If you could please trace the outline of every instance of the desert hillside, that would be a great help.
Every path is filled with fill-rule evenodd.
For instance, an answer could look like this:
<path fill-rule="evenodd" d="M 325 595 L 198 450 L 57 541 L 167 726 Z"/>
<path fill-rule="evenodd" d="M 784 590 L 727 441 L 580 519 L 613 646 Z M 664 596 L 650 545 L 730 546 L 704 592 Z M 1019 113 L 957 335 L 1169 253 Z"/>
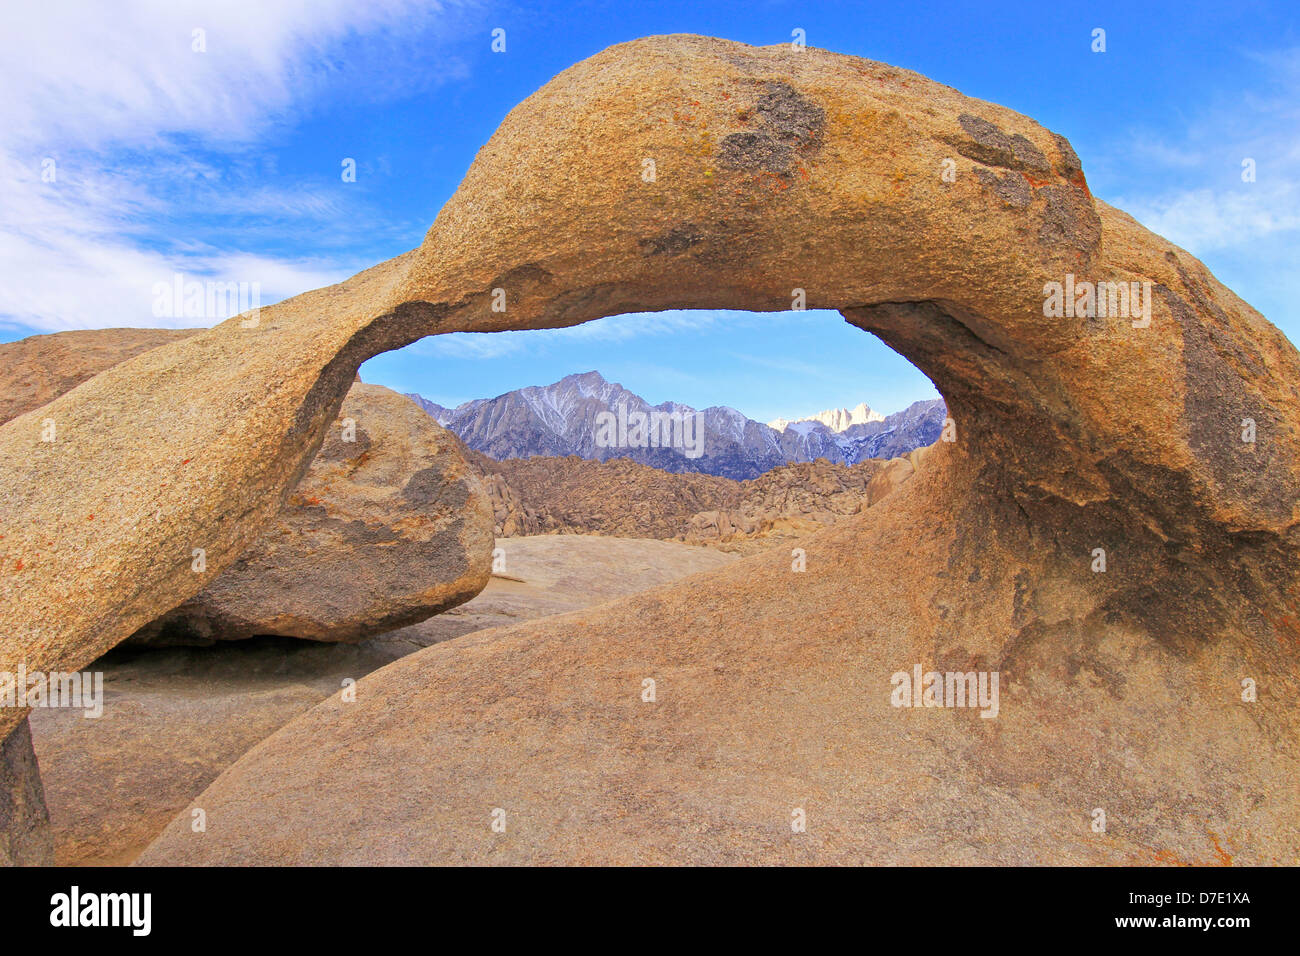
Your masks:
<path fill-rule="evenodd" d="M 493 506 L 496 535 L 503 537 L 539 534 L 591 534 L 654 538 L 751 550 L 754 544 L 807 533 L 856 513 L 869 499 L 868 490 L 886 463 L 873 459 L 853 465 L 834 464 L 824 460 L 778 466 L 756 478 L 742 481 L 704 474 L 666 472 L 628 460 L 589 461 L 576 456 L 516 458 L 497 461 L 471 451 L 466 455 L 481 473 Z"/>

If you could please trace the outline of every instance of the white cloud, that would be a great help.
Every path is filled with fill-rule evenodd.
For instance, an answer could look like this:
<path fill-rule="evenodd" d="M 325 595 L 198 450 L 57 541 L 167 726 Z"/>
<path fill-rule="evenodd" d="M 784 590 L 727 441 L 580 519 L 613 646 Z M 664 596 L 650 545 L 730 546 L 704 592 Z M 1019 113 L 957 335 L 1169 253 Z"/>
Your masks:
<path fill-rule="evenodd" d="M 1158 134 L 1150 130 L 1126 130 L 1100 158 L 1109 175 L 1126 180 L 1112 202 L 1156 232 L 1198 256 L 1242 297 L 1260 309 L 1294 339 L 1300 331 L 1300 314 L 1296 310 L 1294 262 L 1300 258 L 1300 185 L 1296 184 L 1295 170 L 1300 167 L 1300 46 L 1273 51 L 1240 51 L 1234 70 L 1239 84 L 1215 101 L 1203 105 L 1173 133 Z M 1243 181 L 1243 160 L 1253 160 L 1254 181 Z"/>
<path fill-rule="evenodd" d="M 220 319 L 157 319 L 151 309 L 153 285 L 179 272 L 198 278 L 261 283 L 263 304 L 343 278 L 366 263 L 258 253 L 264 239 L 292 240 L 295 232 L 343 237 L 355 220 L 359 200 L 315 189 L 279 190 L 241 169 L 257 163 L 259 137 L 313 108 L 313 101 L 338 89 L 372 101 L 441 78 L 430 72 L 392 70 L 392 61 L 447 20 L 446 5 L 399 0 L 316 0 L 209 2 L 170 0 L 86 4 L 54 1 L 7 7 L 0 37 L 0 62 L 7 63 L 5 96 L 0 98 L 0 169 L 5 197 L 0 207 L 0 325 L 48 330 L 125 325 L 196 325 Z M 195 52 L 195 29 L 202 29 L 206 52 Z M 444 63 L 443 78 L 463 70 L 451 61 Z M 202 219 L 200 230 L 182 225 Z"/>
<path fill-rule="evenodd" d="M 265 0 L 130 0 L 93 4 L 53 0 L 36 4 L 8 5 L 0 38 L 0 61 L 24 66 L 6 71 L 7 94 L 0 102 L 0 125 L 19 141 L 71 139 L 89 148 L 111 141 L 147 143 L 164 133 L 190 131 L 209 139 L 248 141 L 281 112 L 334 79 L 342 67 L 328 55 L 342 39 L 387 31 L 415 32 L 444 11 L 441 5 L 401 0 L 281 0 L 272 3 Z M 194 51 L 194 30 L 203 30 L 204 53 Z"/>
<path fill-rule="evenodd" d="M 1103 153 L 1103 162 L 1139 181 L 1125 189 L 1115 203 L 1155 230 L 1195 251 L 1248 242 L 1300 227 L 1300 189 L 1296 188 L 1294 172 L 1300 161 L 1300 51 L 1299 47 L 1272 51 L 1239 51 L 1240 88 L 1204 105 L 1173 134 L 1161 135 L 1151 130 L 1128 130 L 1112 144 L 1117 152 Z M 1249 159 L 1254 178 L 1243 180 L 1243 166 Z"/>
<path fill-rule="evenodd" d="M 479 333 L 454 332 L 424 338 L 405 348 L 413 354 L 458 359 L 482 359 L 489 360 L 520 352 L 529 346 L 524 336 L 539 336 L 541 332 L 513 332 Z"/>
<path fill-rule="evenodd" d="M 1295 188 L 1290 182 L 1258 183 L 1230 191 L 1201 188 L 1123 201 L 1118 204 L 1150 229 L 1197 254 L 1268 238 L 1274 234 L 1300 229 L 1300 209 Z"/>

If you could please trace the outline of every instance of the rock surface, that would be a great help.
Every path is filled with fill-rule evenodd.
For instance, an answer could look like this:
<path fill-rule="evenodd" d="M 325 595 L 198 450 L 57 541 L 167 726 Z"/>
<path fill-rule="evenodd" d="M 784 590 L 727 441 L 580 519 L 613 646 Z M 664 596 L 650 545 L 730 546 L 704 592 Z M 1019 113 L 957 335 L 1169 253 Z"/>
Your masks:
<path fill-rule="evenodd" d="M 906 455 L 883 462 L 871 477 L 864 491 L 864 504 L 868 507 L 876 504 L 888 495 L 895 491 L 918 471 L 922 469 L 926 460 L 935 449 L 931 446 L 926 448 L 916 449 Z"/>
<path fill-rule="evenodd" d="M 567 534 L 521 537 L 499 540 L 497 567 L 487 588 L 472 601 L 425 621 L 376 637 L 366 645 L 384 649 L 392 659 L 415 650 L 481 630 L 577 610 L 726 565 L 738 557 L 718 550 L 669 541 Z"/>
<path fill-rule="evenodd" d="M 53 864 L 52 837 L 39 767 L 34 751 L 28 722 L 24 721 L 0 745 L 0 866 L 30 866 Z"/>
<path fill-rule="evenodd" d="M 354 641 L 417 621 L 473 597 L 487 580 L 492 538 L 484 491 L 463 460 L 463 445 L 411 409 L 409 401 L 387 389 L 361 384 L 358 377 L 324 446 L 273 527 L 210 587 L 130 637 L 134 643 L 195 644 L 273 634 L 329 641 Z M 109 329 L 35 336 L 0 347 L 0 411 L 11 417 L 46 404 L 95 375 L 149 349 L 189 337 L 199 330 Z M 354 422 L 350 442 L 343 439 L 343 419 Z"/>
<path fill-rule="evenodd" d="M 119 865 L 131 862 L 169 821 L 242 754 L 294 717 L 342 689 L 344 679 L 356 679 L 419 648 L 483 628 L 566 612 L 723 565 L 737 559 L 713 550 L 669 542 L 564 535 L 503 540 L 504 568 L 474 600 L 430 619 L 351 646 L 259 639 L 205 648 L 117 649 L 94 665 L 104 673 L 105 705 L 103 717 L 91 721 L 67 709 L 36 709 L 30 718 L 35 749 L 41 760 L 56 862 L 62 865 Z"/>
<path fill-rule="evenodd" d="M 32 336 L 15 342 L 0 344 L 0 424 L 51 401 L 107 368 L 154 348 L 189 337 L 199 330 L 120 329 L 82 330 Z"/>
<path fill-rule="evenodd" d="M 464 447 L 405 397 L 377 385 L 354 384 L 312 465 L 276 519 L 260 539 L 202 591 L 131 636 L 132 643 L 201 644 L 270 634 L 333 642 L 353 642 L 417 622 L 475 597 L 488 581 L 494 539 L 489 499 L 460 450 Z"/>
<path fill-rule="evenodd" d="M 204 792 L 209 832 L 195 841 L 175 821 L 144 856 L 152 862 L 344 862 L 368 862 L 1191 861 L 1295 862 L 1300 833 L 1295 592 L 1300 460 L 1300 354 L 1279 332 L 1186 253 L 1091 196 L 1070 143 L 1022 116 L 895 68 L 830 53 L 673 35 L 618 45 L 567 70 L 509 113 L 417 249 L 354 277 L 142 355 L 99 375 L 46 407 L 64 437 L 44 445 L 32 412 L 0 428 L 4 556 L 1 665 L 80 666 L 201 588 L 259 535 L 308 465 L 363 358 L 429 333 L 570 325 L 603 315 L 674 308 L 787 309 L 796 287 L 908 356 L 938 386 L 958 430 L 895 495 L 809 539 L 805 573 L 778 552 L 756 555 L 683 585 L 422 650 L 362 680 L 356 706 L 326 701 L 257 746 Z M 967 709 L 890 707 L 891 675 L 914 667 L 1001 673 L 1002 711 L 990 721 Z M 1151 283 L 1150 318 L 1044 315 L 1045 288 L 1072 280 Z M 509 807 L 513 826 L 500 836 L 488 826 L 491 809 Z M 190 550 L 207 546 L 209 578 L 190 573 Z M 644 706 L 641 681 L 659 675 L 659 704 Z M 791 810 L 808 804 L 809 832 L 791 833 Z M 639 179 L 644 157 L 656 157 L 658 181 Z M 1093 809 L 1105 808 L 1110 829 L 1093 831 Z"/>
<path fill-rule="evenodd" d="M 0 424 L 31 410 L 44 405 L 102 371 L 147 350 L 188 337 L 198 330 L 126 329 L 73 331 L 35 336 L 0 345 Z M 0 744 L 0 865 L 43 864 L 53 862 L 47 812 L 43 802 L 41 780 L 27 725 L 23 724 Z"/>
<path fill-rule="evenodd" d="M 807 541 L 807 571 L 799 575 L 779 551 L 740 560 L 726 569 L 590 610 L 467 636 L 414 654 L 363 679 L 351 709 L 323 703 L 253 749 L 194 802 L 208 813 L 209 831 L 198 839 L 177 819 L 141 858 L 150 864 L 397 862 L 586 863 L 849 863 L 1146 864 L 1295 863 L 1291 783 L 1300 767 L 1284 738 L 1259 747 L 1257 715 L 1239 700 L 1237 649 L 1221 646 L 1190 660 L 1133 629 L 1091 620 L 1096 638 L 1069 621 L 1013 641 L 996 657 L 981 658 L 978 643 L 1008 632 L 1017 601 L 1009 588 L 987 598 L 996 618 L 987 631 L 950 611 L 984 590 L 971 576 L 998 576 L 1003 549 L 918 591 L 917 582 L 952 551 L 955 535 L 921 499 L 944 500 L 924 471 L 876 507 Z M 999 716 L 987 721 L 970 709 L 894 709 L 890 675 L 918 664 L 941 671 L 997 668 L 1002 678 Z M 491 812 L 507 812 L 506 834 L 491 831 Z M 808 832 L 791 832 L 793 810 L 806 812 Z M 1096 808 L 1106 810 L 1108 831 L 1091 831 Z M 658 684 L 653 705 L 640 697 L 647 677 Z M 1268 714 L 1290 703 L 1261 700 Z"/>

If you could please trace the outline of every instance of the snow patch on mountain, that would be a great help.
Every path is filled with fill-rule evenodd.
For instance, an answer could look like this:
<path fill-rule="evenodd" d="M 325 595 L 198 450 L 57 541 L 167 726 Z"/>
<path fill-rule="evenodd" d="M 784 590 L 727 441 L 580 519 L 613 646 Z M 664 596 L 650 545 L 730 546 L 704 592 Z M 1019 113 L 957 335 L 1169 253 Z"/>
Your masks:
<path fill-rule="evenodd" d="M 671 472 L 700 472 L 745 480 L 789 462 L 809 462 L 821 457 L 836 463 L 851 464 L 870 458 L 894 457 L 938 440 L 946 413 L 942 400 L 921 401 L 892 416 L 882 416 L 863 402 L 852 409 L 832 409 L 807 418 L 762 424 L 727 406 L 712 406 L 698 413 L 703 429 L 703 455 L 692 458 L 676 447 L 601 447 L 596 441 L 598 417 L 602 412 L 664 412 L 695 416 L 695 408 L 669 400 L 653 407 L 639 396 L 593 371 L 570 375 L 551 385 L 526 387 L 489 399 L 475 399 L 450 410 L 413 393 L 407 396 L 472 448 L 499 460 L 518 457 L 575 455 L 594 460 L 626 458 Z"/>
<path fill-rule="evenodd" d="M 793 425 L 800 425 L 806 423 L 820 423 L 835 432 L 842 432 L 854 425 L 885 421 L 885 416 L 873 410 L 865 403 L 860 403 L 852 409 L 841 408 L 825 410 L 814 415 L 792 420 L 780 418 L 768 423 L 769 427 L 781 432 Z"/>

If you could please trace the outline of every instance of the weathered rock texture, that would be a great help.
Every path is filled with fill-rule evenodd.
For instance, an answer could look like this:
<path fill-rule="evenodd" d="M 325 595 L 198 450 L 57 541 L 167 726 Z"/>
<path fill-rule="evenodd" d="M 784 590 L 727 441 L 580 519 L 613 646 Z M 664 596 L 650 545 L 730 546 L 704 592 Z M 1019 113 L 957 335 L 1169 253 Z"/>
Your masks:
<path fill-rule="evenodd" d="M 806 535 L 857 513 L 868 504 L 867 492 L 879 472 L 887 463 L 871 460 L 848 466 L 833 464 L 822 458 L 812 462 L 791 464 L 774 469 L 741 485 L 739 501 L 730 507 L 694 514 L 682 539 L 693 543 L 726 544 L 742 540 L 762 541 Z"/>
<path fill-rule="evenodd" d="M 207 589 L 131 636 L 134 643 L 201 644 L 260 635 L 280 635 L 327 641 L 353 641 L 409 624 L 474 597 L 487 581 L 493 539 L 484 491 L 464 459 L 464 445 L 413 408 L 406 397 L 356 380 L 321 452 L 272 527 Z M 197 330 L 123 329 L 59 332 L 0 345 L 0 422 L 44 405 L 93 376 L 147 350 L 192 336 Z M 354 425 L 345 441 L 345 419 Z"/>
<path fill-rule="evenodd" d="M 82 330 L 32 336 L 15 342 L 0 344 L 0 425 L 29 410 L 44 405 L 107 368 L 161 345 L 187 338 L 199 330 L 120 329 Z"/>
<path fill-rule="evenodd" d="M 199 797 L 209 816 L 203 840 L 174 823 L 144 857 L 153 862 L 345 861 L 489 861 L 1295 861 L 1300 834 L 1295 587 L 1300 357 L 1280 333 L 1187 254 L 1091 196 L 1070 144 L 1027 118 L 895 68 L 829 53 L 675 35 L 621 44 L 569 69 L 508 114 L 418 249 L 337 285 L 263 310 L 255 328 L 236 319 L 108 370 L 45 407 L 61 426 L 59 443 L 43 443 L 31 412 L 0 428 L 5 552 L 1 665 L 80 665 L 202 587 L 257 537 L 309 463 L 362 358 L 432 332 L 569 325 L 607 314 L 675 308 L 787 309 L 793 288 L 883 339 L 931 376 L 959 433 L 894 495 L 809 541 L 805 573 L 777 551 L 600 608 L 437 645 L 363 679 L 356 705 L 325 702 L 254 749 Z M 914 666 L 1001 673 L 1001 713 L 989 721 L 966 709 L 893 709 L 889 675 Z M 1044 317 L 1044 286 L 1066 279 L 1152 282 L 1152 319 Z M 208 548 L 208 576 L 188 570 L 196 546 Z M 791 833 L 791 808 L 808 809 L 808 834 Z M 495 806 L 514 821 L 503 836 L 488 827 Z M 645 677 L 659 677 L 657 705 L 641 701 Z M 640 179 L 645 157 L 657 160 L 657 182 Z M 1107 550 L 1107 572 L 1092 572 L 1095 548 Z M 1110 821 L 1104 835 L 1090 828 L 1098 806 Z M 1259 699 L 1243 702 L 1242 679 L 1255 681 Z M 505 290 L 507 312 L 492 311 L 493 289 Z M 1256 441 L 1240 440 L 1245 418 L 1256 422 Z"/>
<path fill-rule="evenodd" d="M 268 635 L 351 642 L 414 623 L 474 598 L 489 578 L 494 537 L 488 497 L 460 451 L 464 446 L 405 397 L 377 385 L 354 384 L 311 467 L 269 530 L 204 590 L 131 636 L 134 643 L 198 644 Z"/>
<path fill-rule="evenodd" d="M 29 724 L 24 720 L 0 745 L 0 866 L 47 865 L 54 863 L 52 837 L 39 768 L 33 748 Z"/>
<path fill-rule="evenodd" d="M 480 629 L 573 610 L 730 563 L 736 556 L 674 542 L 568 535 L 515 538 L 501 542 L 504 568 L 474 600 L 424 621 L 357 644 L 327 644 L 269 639 L 231 642 L 212 648 L 118 648 L 96 662 L 109 703 L 102 719 L 86 720 L 78 710 L 35 708 L 30 717 L 33 748 L 40 759 L 56 862 L 61 865 L 120 865 L 130 863 L 190 801 L 245 752 L 294 717 L 342 689 L 344 680 L 356 679 L 419 648 Z"/>

